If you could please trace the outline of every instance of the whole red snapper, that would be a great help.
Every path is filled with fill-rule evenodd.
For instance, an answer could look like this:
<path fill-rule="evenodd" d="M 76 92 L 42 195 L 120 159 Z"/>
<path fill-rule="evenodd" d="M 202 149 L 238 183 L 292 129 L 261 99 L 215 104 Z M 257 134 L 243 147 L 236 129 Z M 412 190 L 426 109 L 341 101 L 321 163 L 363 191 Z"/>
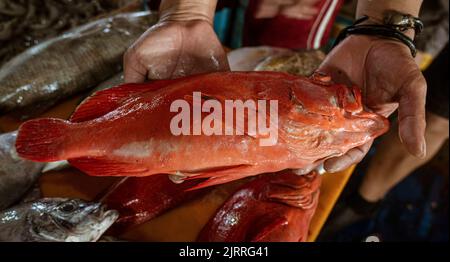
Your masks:
<path fill-rule="evenodd" d="M 182 179 L 203 178 L 208 179 L 193 188 L 199 188 L 230 181 L 249 176 L 288 169 L 299 169 L 307 173 L 328 158 L 341 155 L 350 149 L 363 144 L 386 132 L 388 128 L 388 120 L 377 114 L 365 111 L 362 106 L 360 89 L 333 83 L 329 77 L 317 74 L 310 78 L 301 77 L 277 72 L 221 72 L 193 76 L 171 80 L 162 80 L 149 83 L 123 85 L 96 93 L 79 106 L 70 121 L 47 118 L 28 121 L 20 127 L 16 144 L 17 152 L 21 157 L 36 161 L 50 161 L 67 160 L 74 166 L 90 175 L 103 176 L 146 176 L 163 173 L 177 175 Z M 179 114 L 170 110 L 173 101 L 183 100 L 194 104 L 192 95 L 200 91 L 202 102 L 215 100 L 223 107 L 226 101 L 276 101 L 278 106 L 277 119 L 277 142 L 270 146 L 261 146 L 260 141 L 267 138 L 266 134 L 253 133 L 244 128 L 243 136 L 237 134 L 238 124 L 223 122 L 223 130 L 234 130 L 234 135 L 174 135 L 170 128 L 172 119 Z M 201 113 L 203 121 L 211 115 Z M 268 124 L 272 124 L 270 115 Z M 225 115 L 223 110 L 219 115 Z M 248 113 L 243 118 L 248 119 Z"/>

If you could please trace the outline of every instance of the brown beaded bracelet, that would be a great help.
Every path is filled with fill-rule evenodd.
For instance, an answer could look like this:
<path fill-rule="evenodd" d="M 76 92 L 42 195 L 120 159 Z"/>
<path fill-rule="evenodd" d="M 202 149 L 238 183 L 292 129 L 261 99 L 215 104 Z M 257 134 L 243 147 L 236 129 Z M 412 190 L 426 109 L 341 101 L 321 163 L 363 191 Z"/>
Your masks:
<path fill-rule="evenodd" d="M 405 44 L 410 50 L 413 57 L 415 57 L 417 52 L 413 39 L 412 39 L 401 32 L 395 25 L 387 24 L 367 24 L 359 25 L 368 19 L 368 16 L 364 16 L 357 20 L 356 20 L 354 24 L 344 29 L 340 32 L 333 45 L 333 48 L 343 41 L 347 36 L 352 35 L 367 35 L 378 36 L 397 40 Z M 413 29 L 419 34 L 423 26 L 418 27 Z"/>

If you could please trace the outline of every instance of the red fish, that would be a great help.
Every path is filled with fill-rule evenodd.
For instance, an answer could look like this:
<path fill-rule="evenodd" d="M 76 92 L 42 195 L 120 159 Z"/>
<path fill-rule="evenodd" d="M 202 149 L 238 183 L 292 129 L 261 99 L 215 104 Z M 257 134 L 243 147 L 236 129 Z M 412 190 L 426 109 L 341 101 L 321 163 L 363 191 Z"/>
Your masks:
<path fill-rule="evenodd" d="M 50 161 L 67 160 L 74 166 L 90 175 L 101 176 L 146 176 L 164 173 L 178 175 L 184 179 L 203 178 L 208 179 L 193 188 L 199 188 L 226 182 L 249 176 L 288 169 L 301 169 L 308 172 L 328 158 L 341 155 L 350 149 L 363 144 L 386 132 L 388 128 L 387 118 L 363 110 L 359 88 L 333 83 L 328 76 L 316 75 L 312 79 L 276 72 L 222 72 L 193 76 L 171 80 L 163 80 L 142 84 L 127 84 L 96 93 L 79 106 L 70 121 L 47 118 L 28 121 L 20 127 L 16 145 L 18 154 L 24 158 L 36 161 Z M 222 122 L 222 131 L 231 129 L 234 135 L 195 135 L 195 122 L 188 129 L 191 135 L 175 135 L 171 126 L 172 121 L 180 112 L 171 112 L 172 102 L 183 100 L 195 109 L 195 92 L 200 92 L 202 102 L 215 101 L 223 108 L 227 101 L 276 101 L 278 106 L 277 121 L 272 121 L 272 115 L 266 112 L 269 126 L 277 122 L 277 139 L 272 146 L 261 146 L 261 141 L 268 138 L 267 133 L 253 133 L 247 125 L 242 134 L 237 134 L 240 128 L 237 122 Z M 211 114 L 201 113 L 202 122 L 211 118 Z M 247 109 L 243 117 L 247 121 L 250 114 Z M 258 103 L 257 114 L 263 112 Z M 226 117 L 225 110 L 217 114 Z"/>
<path fill-rule="evenodd" d="M 218 210 L 198 235 L 198 241 L 203 242 L 300 242 L 306 241 L 310 222 L 317 206 L 321 181 L 321 177 L 314 172 L 300 176 L 288 170 L 277 173 L 264 174 L 249 182 L 236 191 Z"/>
<path fill-rule="evenodd" d="M 144 223 L 160 215 L 165 212 L 186 202 L 202 195 L 208 191 L 204 189 L 185 191 L 197 185 L 203 180 L 193 180 L 184 182 L 179 184 L 172 182 L 165 173 L 146 177 L 129 177 L 119 184 L 113 187 L 103 198 L 102 202 L 106 204 L 109 208 L 119 211 L 119 217 L 114 224 L 112 228 L 118 232 L 122 232 L 130 227 Z"/>

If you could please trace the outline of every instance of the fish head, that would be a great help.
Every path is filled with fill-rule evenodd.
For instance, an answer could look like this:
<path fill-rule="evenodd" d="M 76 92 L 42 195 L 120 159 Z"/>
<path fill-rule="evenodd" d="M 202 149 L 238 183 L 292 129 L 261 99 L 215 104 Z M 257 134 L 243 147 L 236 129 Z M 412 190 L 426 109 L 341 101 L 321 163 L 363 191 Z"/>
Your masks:
<path fill-rule="evenodd" d="M 283 124 L 279 132 L 292 152 L 296 152 L 303 159 L 308 159 L 311 163 L 302 167 L 307 173 L 329 158 L 339 156 L 351 149 L 362 145 L 385 133 L 389 127 L 389 123 L 386 118 L 365 108 L 362 99 L 361 90 L 357 87 L 334 83 L 329 76 L 320 75 L 307 78 L 301 77 L 293 82 L 290 87 L 289 102 L 285 103 L 288 109 L 283 117 Z"/>
<path fill-rule="evenodd" d="M 308 78 L 302 77 L 295 81 L 290 90 L 289 98 L 291 103 L 291 109 L 289 115 L 289 119 L 324 130 L 339 130 L 349 132 L 367 132 L 377 136 L 387 131 L 388 127 L 387 119 L 382 116 L 372 112 L 368 109 L 364 107 L 361 91 L 357 86 L 349 86 L 333 82 L 330 76 L 316 72 L 314 75 Z"/>
<path fill-rule="evenodd" d="M 56 198 L 44 198 L 32 204 L 31 211 L 28 215 L 27 219 L 31 225 L 30 229 L 37 238 L 47 241 L 70 242 L 88 242 L 97 241 L 101 236 L 115 221 L 118 217 L 118 212 L 114 210 L 107 210 L 105 205 L 93 202 L 88 202 L 78 199 Z"/>

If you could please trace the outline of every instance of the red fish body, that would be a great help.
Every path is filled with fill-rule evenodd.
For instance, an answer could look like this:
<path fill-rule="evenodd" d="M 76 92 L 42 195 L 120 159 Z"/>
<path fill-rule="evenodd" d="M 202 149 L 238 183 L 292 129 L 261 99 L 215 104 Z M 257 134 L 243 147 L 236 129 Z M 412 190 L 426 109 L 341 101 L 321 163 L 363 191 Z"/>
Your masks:
<path fill-rule="evenodd" d="M 300 242 L 306 241 L 310 222 L 316 208 L 318 201 L 321 178 L 314 172 L 300 176 L 295 174 L 291 171 L 282 171 L 282 172 L 262 175 L 244 185 L 233 194 L 216 212 L 200 233 L 197 240 L 201 242 Z"/>
<path fill-rule="evenodd" d="M 177 184 L 171 181 L 165 173 L 146 177 L 130 177 L 126 179 L 118 185 L 113 187 L 102 200 L 108 207 L 119 212 L 119 217 L 113 225 L 114 230 L 121 232 L 133 226 L 141 224 L 154 218 L 169 210 L 206 193 L 207 189 L 185 191 L 195 186 L 203 180 L 192 180 Z"/>
<path fill-rule="evenodd" d="M 185 178 L 208 178 L 196 188 L 227 182 L 244 177 L 291 168 L 309 171 L 329 157 L 341 155 L 350 149 L 363 144 L 384 133 L 388 128 L 388 121 L 383 117 L 363 110 L 359 89 L 332 83 L 326 75 L 307 78 L 272 72 L 221 72 L 181 78 L 174 80 L 162 80 L 144 84 L 128 84 L 98 92 L 81 104 L 72 117 L 70 122 L 57 119 L 40 119 L 28 121 L 20 127 L 16 145 L 17 151 L 21 157 L 36 161 L 50 161 L 67 160 L 74 166 L 90 175 L 103 176 L 147 176 L 161 173 L 178 175 Z M 170 130 L 171 119 L 178 114 L 170 110 L 172 102 L 179 100 L 192 101 L 193 92 L 201 92 L 203 101 L 216 100 L 223 106 L 226 100 L 278 101 L 278 142 L 271 146 L 261 146 L 260 141 L 263 137 L 247 132 L 243 135 L 174 135 Z M 237 127 L 224 125 L 224 129 Z"/>

